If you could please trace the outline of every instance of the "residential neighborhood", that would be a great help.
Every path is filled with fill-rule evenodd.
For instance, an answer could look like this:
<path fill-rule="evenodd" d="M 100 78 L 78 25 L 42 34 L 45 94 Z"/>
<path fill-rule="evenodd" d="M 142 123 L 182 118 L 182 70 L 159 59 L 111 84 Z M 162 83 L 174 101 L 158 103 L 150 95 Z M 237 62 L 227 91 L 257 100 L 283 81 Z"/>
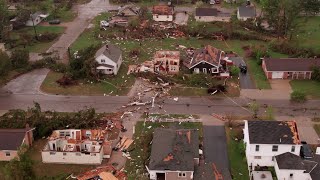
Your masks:
<path fill-rule="evenodd" d="M 320 0 L 212 0 L 208 1 L 196 0 L 164 1 L 148 0 L 0 0 L 0 180 L 79 179 L 84 180 L 320 180 Z"/>

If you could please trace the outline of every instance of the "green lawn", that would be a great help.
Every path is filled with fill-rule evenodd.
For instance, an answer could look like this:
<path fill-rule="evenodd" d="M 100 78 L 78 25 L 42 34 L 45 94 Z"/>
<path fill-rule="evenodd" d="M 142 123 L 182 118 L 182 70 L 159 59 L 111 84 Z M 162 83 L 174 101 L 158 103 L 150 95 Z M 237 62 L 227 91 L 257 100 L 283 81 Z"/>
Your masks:
<path fill-rule="evenodd" d="M 294 92 L 295 91 L 301 91 L 305 93 L 310 98 L 319 99 L 320 97 L 320 82 L 315 81 L 311 80 L 293 80 L 291 81 L 290 82 L 291 86 Z"/>
<path fill-rule="evenodd" d="M 154 129 L 160 127 L 167 128 L 173 126 L 184 129 L 199 129 L 199 137 L 201 141 L 203 137 L 202 123 L 187 123 L 189 122 L 181 123 L 157 123 L 147 122 L 145 123 L 140 121 L 136 123 L 135 127 L 134 142 L 129 148 L 131 160 L 126 161 L 125 170 L 129 180 L 133 180 L 137 179 L 141 180 L 145 180 L 150 179 L 145 175 L 147 172 L 144 166 L 148 164 L 149 158 L 151 154 L 151 146 L 150 144 L 152 140 Z"/>
<path fill-rule="evenodd" d="M 105 78 L 105 82 L 98 83 L 93 83 L 84 81 L 80 81 L 79 80 L 78 85 L 71 86 L 65 88 L 60 86 L 55 82 L 63 76 L 63 75 L 64 74 L 51 71 L 48 74 L 41 86 L 41 90 L 46 93 L 54 94 L 71 95 L 101 95 L 105 94 L 110 95 L 126 95 L 129 91 L 131 87 L 131 86 L 134 82 L 134 77 L 130 75 L 123 78 L 121 77 L 123 76 L 117 76 L 113 78 Z M 120 71 L 125 70 L 126 70 L 126 67 L 121 67 Z"/>
<path fill-rule="evenodd" d="M 320 18 L 319 16 L 316 16 L 312 17 L 308 17 L 300 18 L 300 21 L 301 23 L 299 27 L 298 33 L 294 38 L 293 40 L 296 41 L 297 45 L 300 46 L 314 49 L 315 50 L 319 53 L 320 52 L 320 48 L 319 44 L 320 40 L 320 30 L 319 32 L 320 24 Z"/>
<path fill-rule="evenodd" d="M 233 177 L 233 179 L 238 180 L 247 180 L 249 179 L 249 175 L 247 163 L 245 156 L 245 153 L 243 149 L 243 142 L 239 140 L 234 140 L 235 138 L 236 128 L 233 128 L 232 130 L 228 128 L 226 128 L 227 140 L 227 144 L 229 161 L 231 168 L 231 173 Z"/>
<path fill-rule="evenodd" d="M 260 64 L 259 66 L 256 61 L 252 59 L 248 59 L 246 62 L 248 67 L 248 70 L 250 74 L 252 79 L 253 79 L 255 84 L 258 89 L 271 89 L 270 83 L 269 82 L 265 75 L 265 74 Z"/>

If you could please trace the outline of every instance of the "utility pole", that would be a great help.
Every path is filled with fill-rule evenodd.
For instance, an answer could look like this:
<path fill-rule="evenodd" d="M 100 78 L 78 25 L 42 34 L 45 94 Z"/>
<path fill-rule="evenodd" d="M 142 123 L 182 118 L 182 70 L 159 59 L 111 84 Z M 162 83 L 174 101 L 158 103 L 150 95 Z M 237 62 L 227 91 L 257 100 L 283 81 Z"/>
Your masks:
<path fill-rule="evenodd" d="M 38 37 L 36 29 L 34 22 L 34 18 L 33 20 L 32 14 L 30 14 L 30 17 L 32 21 L 34 31 L 35 35 L 35 39 L 38 40 Z"/>

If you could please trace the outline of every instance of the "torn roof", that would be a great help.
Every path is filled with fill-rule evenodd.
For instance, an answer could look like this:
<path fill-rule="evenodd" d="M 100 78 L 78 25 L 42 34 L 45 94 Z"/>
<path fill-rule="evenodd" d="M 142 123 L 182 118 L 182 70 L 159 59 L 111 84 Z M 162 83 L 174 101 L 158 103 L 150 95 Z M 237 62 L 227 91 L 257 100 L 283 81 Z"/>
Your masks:
<path fill-rule="evenodd" d="M 177 130 L 173 128 L 166 129 L 164 128 L 157 128 L 154 132 L 152 147 L 152 150 L 150 158 L 149 169 L 152 170 L 160 170 L 183 171 L 194 171 L 194 158 L 199 158 L 199 139 L 198 130 L 193 129 L 189 129 Z"/>
<path fill-rule="evenodd" d="M 153 6 L 152 14 L 153 12 L 153 14 L 162 15 L 173 15 L 173 8 L 167 5 L 155 5 L 157 6 Z"/>
<path fill-rule="evenodd" d="M 26 131 L 26 129 L 0 129 L 0 150 L 18 150 L 18 149 L 21 145 L 24 139 Z"/>
<path fill-rule="evenodd" d="M 50 137 L 49 136 L 49 140 L 62 139 L 67 139 L 68 141 L 68 143 L 74 144 L 80 142 L 78 141 L 87 140 L 97 141 L 101 139 L 104 139 L 105 134 L 107 134 L 108 133 L 104 130 L 98 129 L 91 130 L 83 129 L 64 129 L 62 130 L 57 130 L 53 131 Z"/>
<path fill-rule="evenodd" d="M 106 180 L 102 177 L 109 178 L 114 178 L 110 180 L 112 180 L 115 178 L 119 180 L 124 180 L 126 179 L 126 175 L 122 172 L 116 170 L 113 166 L 109 165 L 106 166 L 98 167 L 95 169 L 85 172 L 81 174 L 76 177 L 79 180 L 84 180 L 93 179 L 99 176 L 101 178 L 104 180 Z M 109 173 L 112 172 L 113 174 Z M 109 180 L 108 178 L 107 180 Z"/>
<path fill-rule="evenodd" d="M 179 60 L 180 58 L 180 52 L 178 51 L 157 51 L 154 56 L 154 58 L 170 58 Z"/>
<path fill-rule="evenodd" d="M 189 68 L 190 68 L 202 61 L 212 64 L 216 66 L 219 66 L 221 59 L 223 59 L 225 56 L 225 52 L 221 50 L 211 46 L 212 45 L 208 45 L 195 51 L 194 52 L 192 59 L 190 60 L 191 61 L 184 64 Z"/>
<path fill-rule="evenodd" d="M 120 8 L 118 12 L 118 14 L 120 14 L 126 10 L 127 9 L 131 11 L 136 14 L 138 14 L 140 9 L 140 7 L 136 6 L 135 6 L 132 4 L 128 5 L 125 5 Z"/>
<path fill-rule="evenodd" d="M 257 120 L 253 121 L 248 121 L 249 140 L 251 144 L 301 144 L 296 124 L 294 121 L 270 121 Z"/>

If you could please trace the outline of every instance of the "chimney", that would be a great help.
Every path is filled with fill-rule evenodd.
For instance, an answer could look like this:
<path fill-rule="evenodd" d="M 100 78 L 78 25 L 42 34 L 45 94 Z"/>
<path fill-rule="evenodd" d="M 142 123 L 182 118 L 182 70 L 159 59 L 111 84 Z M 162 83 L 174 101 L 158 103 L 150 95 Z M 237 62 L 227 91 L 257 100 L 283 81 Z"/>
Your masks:
<path fill-rule="evenodd" d="M 108 43 L 107 45 L 105 45 L 106 50 L 110 50 L 109 49 Z"/>

